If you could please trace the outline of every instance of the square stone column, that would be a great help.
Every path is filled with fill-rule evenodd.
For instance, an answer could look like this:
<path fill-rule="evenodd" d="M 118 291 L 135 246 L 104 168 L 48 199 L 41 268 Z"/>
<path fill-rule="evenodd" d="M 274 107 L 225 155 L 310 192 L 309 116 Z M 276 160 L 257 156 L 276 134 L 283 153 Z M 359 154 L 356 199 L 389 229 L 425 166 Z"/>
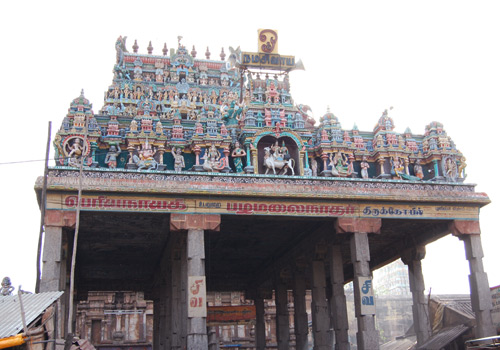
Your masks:
<path fill-rule="evenodd" d="M 265 314 L 264 299 L 261 297 L 257 297 L 254 301 L 255 306 L 256 310 L 256 317 L 255 342 L 257 350 L 264 350 L 266 346 L 265 319 Z"/>
<path fill-rule="evenodd" d="M 357 345 L 359 350 L 379 350 L 379 334 L 375 327 L 375 308 L 372 277 L 369 264 L 370 260 L 370 255 L 368 237 L 368 233 L 380 233 L 382 223 L 380 219 L 338 218 L 335 225 L 337 233 L 351 233 L 350 245 L 351 251 L 351 258 L 354 269 L 354 277 L 353 281 L 354 289 L 355 313 L 357 318 L 358 329 L 357 338 Z"/>
<path fill-rule="evenodd" d="M 171 312 L 168 316 L 170 323 L 170 327 L 169 331 L 171 350 L 180 349 L 185 347 L 185 336 L 184 331 L 186 327 L 187 320 L 183 311 L 186 307 L 184 294 L 186 289 L 182 276 L 182 265 L 185 254 L 185 241 L 181 232 L 175 232 L 171 234 L 172 246 L 170 258 L 171 269 L 170 286 L 170 308 Z"/>
<path fill-rule="evenodd" d="M 155 350 L 170 350 L 171 346 L 171 317 L 170 319 L 172 303 L 171 297 L 172 293 L 172 276 L 170 256 L 171 252 L 171 244 L 168 244 L 167 248 L 161 261 L 159 271 L 157 275 L 156 297 L 154 301 L 154 341 L 153 345 Z"/>
<path fill-rule="evenodd" d="M 160 350 L 160 315 L 161 313 L 160 300 L 157 296 L 156 298 L 153 298 L 153 344 L 152 349 L 155 350 Z"/>
<path fill-rule="evenodd" d="M 294 328 L 296 343 L 296 350 L 308 350 L 308 317 L 306 309 L 306 288 L 305 273 L 304 269 L 299 266 L 297 266 L 293 276 L 294 282 L 293 294 L 294 306 Z"/>
<path fill-rule="evenodd" d="M 76 221 L 76 213 L 74 212 L 55 210 L 48 210 L 45 215 L 44 222 L 45 231 L 42 258 L 43 265 L 42 268 L 42 274 L 40 282 L 40 292 L 59 291 L 65 291 L 64 295 L 60 298 L 60 302 L 56 312 L 59 321 L 55 336 L 57 338 L 65 338 L 67 330 L 67 322 L 68 317 L 67 310 L 69 302 L 69 284 L 67 284 L 67 266 L 68 262 L 63 253 L 63 249 L 65 245 L 68 252 L 67 256 L 71 256 L 71 249 L 69 249 L 67 240 L 64 235 L 64 228 L 74 229 Z"/>
<path fill-rule="evenodd" d="M 311 308 L 314 345 L 313 350 L 328 350 L 332 349 L 332 339 L 330 329 L 331 329 L 330 324 L 331 322 L 328 303 L 326 295 L 326 280 L 324 260 L 314 260 L 312 263 L 312 299 Z"/>
<path fill-rule="evenodd" d="M 276 333 L 278 345 L 278 350 L 288 350 L 290 345 L 289 317 L 288 308 L 288 294 L 287 290 L 286 285 L 279 275 L 279 272 L 275 279 L 275 292 L 276 314 Z"/>
<path fill-rule="evenodd" d="M 273 295 L 272 290 L 265 288 L 256 288 L 245 291 L 245 299 L 249 299 L 254 301 L 255 308 L 256 312 L 255 335 L 255 348 L 258 350 L 264 350 L 266 347 L 266 331 L 265 308 L 265 299 L 272 299 Z"/>
<path fill-rule="evenodd" d="M 187 230 L 186 243 L 186 259 L 181 262 L 181 272 L 187 280 L 186 300 L 187 312 L 187 332 L 186 343 L 187 349 L 194 350 L 208 350 L 208 338 L 206 322 L 207 313 L 206 290 L 205 261 L 205 253 L 204 230 L 219 230 L 220 224 L 220 215 L 199 215 L 171 214 L 170 223 L 170 227 L 171 231 L 182 231 Z"/>
<path fill-rule="evenodd" d="M 331 315 L 335 337 L 335 350 L 350 350 L 350 345 L 348 335 L 348 329 L 349 327 L 345 294 L 344 289 L 344 284 L 345 280 L 344 277 L 342 253 L 340 245 L 332 245 L 330 248 L 330 278 L 332 286 L 332 297 L 330 303 Z"/>
<path fill-rule="evenodd" d="M 454 220 L 450 225 L 450 232 L 464 242 L 466 257 L 469 263 L 470 271 L 469 280 L 471 295 L 471 305 L 476 317 L 476 331 L 475 336 L 478 338 L 487 337 L 496 335 L 496 330 L 493 324 L 491 315 L 492 305 L 492 301 L 487 274 L 484 270 L 482 259 L 484 255 L 481 242 L 479 221 L 464 221 Z"/>
<path fill-rule="evenodd" d="M 431 333 L 430 321 L 428 314 L 428 304 L 424 295 L 425 285 L 422 270 L 421 260 L 425 257 L 425 246 L 418 246 L 402 255 L 401 259 L 408 267 L 410 289 L 412 293 L 413 305 L 412 305 L 414 329 L 417 337 L 417 345 L 420 346 L 430 337 Z"/>

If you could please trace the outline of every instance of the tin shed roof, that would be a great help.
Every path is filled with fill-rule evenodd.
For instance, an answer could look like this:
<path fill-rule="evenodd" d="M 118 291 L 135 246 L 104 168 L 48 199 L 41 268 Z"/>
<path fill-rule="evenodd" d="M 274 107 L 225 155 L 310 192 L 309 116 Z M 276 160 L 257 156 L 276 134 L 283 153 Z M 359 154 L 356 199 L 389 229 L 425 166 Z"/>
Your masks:
<path fill-rule="evenodd" d="M 418 350 L 439 350 L 441 349 L 454 340 L 469 329 L 471 328 L 467 326 L 462 324 L 457 326 L 445 328 L 440 331 L 427 340 L 425 343 L 418 347 Z"/>
<path fill-rule="evenodd" d="M 23 326 L 19 299 L 19 295 L 14 295 L 10 296 L 0 296 L 0 339 L 16 335 L 23 330 Z M 34 294 L 22 294 L 22 300 L 25 313 L 26 323 L 28 325 L 34 321 L 38 316 L 61 296 L 64 292 L 49 292 Z"/>

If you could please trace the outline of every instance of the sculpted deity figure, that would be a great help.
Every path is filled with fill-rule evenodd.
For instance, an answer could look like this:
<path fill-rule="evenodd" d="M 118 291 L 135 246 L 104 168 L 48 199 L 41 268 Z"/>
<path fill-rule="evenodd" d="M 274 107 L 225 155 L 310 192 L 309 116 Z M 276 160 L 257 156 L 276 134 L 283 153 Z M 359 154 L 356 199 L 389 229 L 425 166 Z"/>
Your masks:
<path fill-rule="evenodd" d="M 318 166 L 317 162 L 315 158 L 311 158 L 311 164 L 312 176 L 317 176 L 317 170 Z"/>
<path fill-rule="evenodd" d="M 76 138 L 74 142 L 70 147 L 70 151 L 68 155 L 70 157 L 74 156 L 77 157 L 81 156 L 83 152 L 83 148 L 80 142 L 80 138 Z"/>
<path fill-rule="evenodd" d="M 12 294 L 12 290 L 13 292 L 14 288 L 11 284 L 11 281 L 9 277 L 4 277 L 1 283 L 0 294 L 0 295 L 5 296 L 13 295 Z"/>
<path fill-rule="evenodd" d="M 73 167 L 77 167 L 80 166 L 80 159 L 83 154 L 83 147 L 79 138 L 76 138 L 73 143 L 69 148 L 68 159 L 68 165 Z"/>
<path fill-rule="evenodd" d="M 173 147 L 171 151 L 172 154 L 174 159 L 174 170 L 177 172 L 181 172 L 182 170 L 185 166 L 184 156 L 182 154 L 182 149 Z"/>
<path fill-rule="evenodd" d="M 204 159 L 203 168 L 204 170 L 210 172 L 216 172 L 221 170 L 227 166 L 227 162 L 226 157 L 221 156 L 216 146 L 213 143 L 210 147 L 205 150 L 205 155 L 200 159 Z"/>
<path fill-rule="evenodd" d="M 208 151 L 209 158 L 210 162 L 212 162 L 214 165 L 220 158 L 220 154 L 216 147 L 212 144 Z"/>
<path fill-rule="evenodd" d="M 360 164 L 361 170 L 361 177 L 364 179 L 369 179 L 368 170 L 370 167 L 369 163 L 367 161 L 367 157 L 365 156 L 363 156 L 362 161 Z"/>
<path fill-rule="evenodd" d="M 421 179 L 421 181 L 424 177 L 423 168 L 422 168 L 420 159 L 415 160 L 414 169 L 415 176 Z"/>
<path fill-rule="evenodd" d="M 153 159 L 155 152 L 153 148 L 148 144 L 150 143 L 146 143 L 139 152 L 140 161 L 141 160 L 145 161 L 149 161 L 153 160 Z"/>
<path fill-rule="evenodd" d="M 284 160 L 289 160 L 291 156 L 290 155 L 287 147 L 286 146 L 284 141 L 283 140 L 282 145 L 279 149 L 279 152 L 282 156 Z"/>
<path fill-rule="evenodd" d="M 456 181 L 457 178 L 459 174 L 457 164 L 455 160 L 451 157 L 447 157 L 445 161 L 445 171 L 444 175 L 448 181 Z"/>
<path fill-rule="evenodd" d="M 237 173 L 243 173 L 243 163 L 242 158 L 246 156 L 247 154 L 245 150 L 240 147 L 240 143 L 236 140 L 233 151 L 231 155 L 232 156 L 235 167 Z"/>
<path fill-rule="evenodd" d="M 117 158 L 119 155 L 121 151 L 119 145 L 111 145 L 109 150 L 105 158 L 105 164 L 107 164 L 109 169 L 115 169 L 117 166 Z"/>
<path fill-rule="evenodd" d="M 341 152 L 338 152 L 334 154 L 336 155 L 330 154 L 330 162 L 329 164 L 332 168 L 332 174 L 335 176 L 348 176 L 352 173 L 348 158 L 347 156 L 342 154 Z"/>
<path fill-rule="evenodd" d="M 392 169 L 391 172 L 396 178 L 401 179 L 401 175 L 404 171 L 404 166 L 400 160 L 398 156 L 395 156 L 391 158 Z"/>
<path fill-rule="evenodd" d="M 466 157 L 464 156 L 463 155 L 460 159 L 459 163 L 458 172 L 458 176 L 461 178 L 465 179 L 466 175 L 465 174 L 465 169 L 467 165 L 466 161 Z"/>
<path fill-rule="evenodd" d="M 271 146 L 271 149 L 276 160 L 281 161 L 285 160 L 284 159 L 284 154 L 282 153 L 282 149 L 279 145 L 279 143 L 277 139 L 275 143 L 275 144 Z"/>

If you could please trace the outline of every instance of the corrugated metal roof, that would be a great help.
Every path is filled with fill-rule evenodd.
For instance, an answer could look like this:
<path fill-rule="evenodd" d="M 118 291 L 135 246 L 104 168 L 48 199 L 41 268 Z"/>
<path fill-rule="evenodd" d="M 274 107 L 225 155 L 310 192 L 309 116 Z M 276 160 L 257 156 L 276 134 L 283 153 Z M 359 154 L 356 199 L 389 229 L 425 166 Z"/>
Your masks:
<path fill-rule="evenodd" d="M 454 327 L 445 328 L 440 331 L 428 339 L 425 343 L 418 347 L 418 350 L 439 350 L 441 349 L 454 340 L 470 328 L 470 327 L 462 324 Z"/>
<path fill-rule="evenodd" d="M 438 303 L 443 303 L 447 307 L 461 313 L 461 314 L 472 319 L 475 319 L 475 314 L 472 309 L 470 295 L 439 295 L 436 297 L 431 298 Z"/>
<path fill-rule="evenodd" d="M 23 326 L 18 295 L 13 295 L 11 296 L 0 296 L 0 339 L 13 336 L 23 331 Z M 38 316 L 61 296 L 64 292 L 49 292 L 34 294 L 23 294 L 22 297 L 23 306 L 25 313 L 26 324 L 28 325 L 35 320 Z"/>

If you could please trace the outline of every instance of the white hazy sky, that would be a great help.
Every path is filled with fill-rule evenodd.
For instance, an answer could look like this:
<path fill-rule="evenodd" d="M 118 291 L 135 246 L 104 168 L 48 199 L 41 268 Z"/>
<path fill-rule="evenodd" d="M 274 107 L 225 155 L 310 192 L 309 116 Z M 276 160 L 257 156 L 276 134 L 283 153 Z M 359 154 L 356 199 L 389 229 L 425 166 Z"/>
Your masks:
<path fill-rule="evenodd" d="M 194 44 L 200 58 L 208 47 L 216 58 L 222 47 L 239 46 L 246 51 L 257 50 L 257 28 L 270 28 L 279 30 L 279 52 L 303 59 L 307 71 L 291 74 L 292 92 L 295 102 L 311 105 L 316 120 L 330 108 L 346 129 L 356 123 L 360 130 L 372 130 L 383 110 L 391 106 L 397 132 L 403 132 L 408 126 L 415 134 L 423 134 L 425 125 L 435 120 L 443 123 L 445 129 L 468 159 L 467 182 L 477 183 L 476 191 L 487 192 L 493 202 L 481 211 L 482 238 L 485 255 L 484 263 L 491 287 L 500 284 L 497 253 L 500 240 L 495 219 L 500 207 L 498 144 L 500 102 L 500 2 L 496 1 L 299 1 L 123 1 L 8 1 L 2 3 L 0 23 L 0 68 L 0 97 L 3 134 L 0 138 L 1 219 L 0 240 L 0 277 L 10 276 L 15 286 L 22 285 L 25 290 L 34 290 L 36 265 L 35 261 L 40 218 L 33 187 L 36 177 L 43 173 L 43 162 L 6 165 L 13 161 L 40 160 L 44 159 L 48 120 L 53 122 L 53 135 L 59 127 L 72 99 L 78 96 L 82 87 L 93 104 L 95 114 L 101 108 L 105 89 L 111 84 L 115 56 L 114 43 L 119 35 L 128 36 L 127 46 L 130 52 L 135 38 L 144 54 L 150 39 L 157 55 L 166 41 L 168 48 L 176 47 L 178 34 L 183 36 L 182 43 L 190 49 Z M 448 237 L 428 246 L 424 267 L 426 289 L 432 288 L 432 293 L 468 293 L 468 271 L 462 242 L 455 237 Z"/>

